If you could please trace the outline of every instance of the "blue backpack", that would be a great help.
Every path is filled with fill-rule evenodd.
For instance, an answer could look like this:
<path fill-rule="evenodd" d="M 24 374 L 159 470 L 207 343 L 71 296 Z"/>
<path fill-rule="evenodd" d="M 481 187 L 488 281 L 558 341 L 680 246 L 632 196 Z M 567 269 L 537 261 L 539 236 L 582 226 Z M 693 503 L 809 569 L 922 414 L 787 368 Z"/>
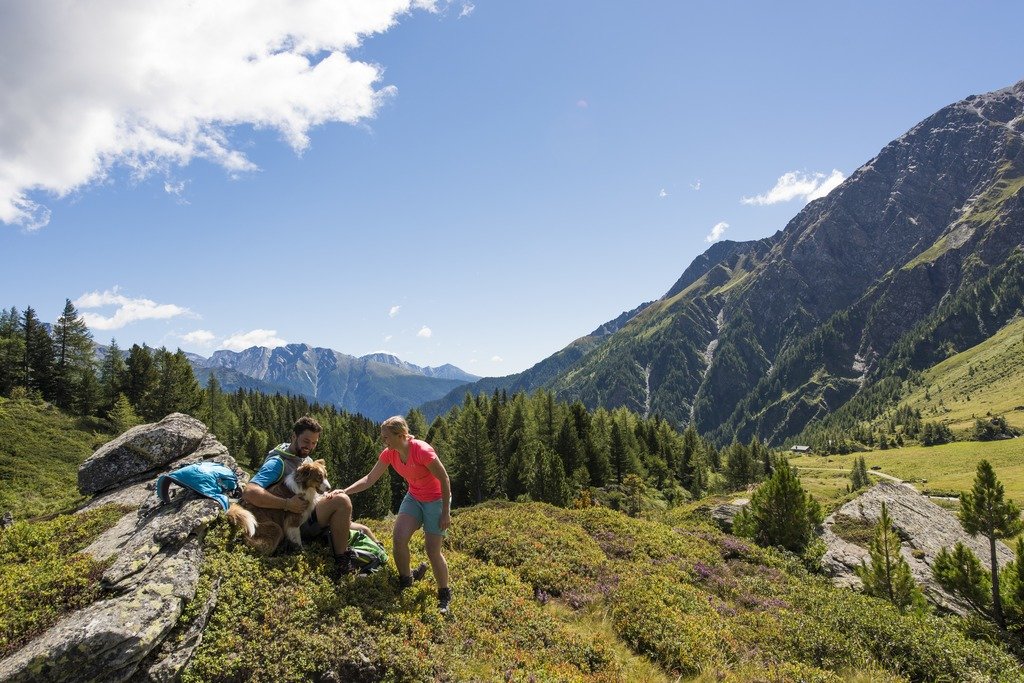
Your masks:
<path fill-rule="evenodd" d="M 215 500 L 226 510 L 229 506 L 228 493 L 236 493 L 239 489 L 238 477 L 232 469 L 220 463 L 205 461 L 183 467 L 158 477 L 155 489 L 156 496 L 164 503 L 170 502 L 169 487 L 172 482 Z"/>

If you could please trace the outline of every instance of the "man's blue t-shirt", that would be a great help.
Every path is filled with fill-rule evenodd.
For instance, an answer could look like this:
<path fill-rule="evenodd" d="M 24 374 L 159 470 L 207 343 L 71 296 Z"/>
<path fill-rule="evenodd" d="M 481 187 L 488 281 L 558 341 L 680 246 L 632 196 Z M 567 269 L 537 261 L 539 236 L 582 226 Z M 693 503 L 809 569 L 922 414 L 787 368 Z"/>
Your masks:
<path fill-rule="evenodd" d="M 250 483 L 268 489 L 279 481 L 280 481 L 284 473 L 284 463 L 280 455 L 277 455 L 278 450 L 287 453 L 288 444 L 281 444 L 271 452 L 257 473 L 250 479 Z"/>

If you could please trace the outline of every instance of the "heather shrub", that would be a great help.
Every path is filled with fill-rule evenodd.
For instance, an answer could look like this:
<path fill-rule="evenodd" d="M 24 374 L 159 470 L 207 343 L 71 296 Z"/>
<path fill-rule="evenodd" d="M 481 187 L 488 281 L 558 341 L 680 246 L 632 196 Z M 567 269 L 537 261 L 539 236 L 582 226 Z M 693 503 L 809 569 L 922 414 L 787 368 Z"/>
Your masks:
<path fill-rule="evenodd" d="M 124 515 L 126 511 L 116 506 L 105 506 L 79 515 L 62 515 L 43 522 L 17 522 L 0 532 L 0 657 L 4 656 L 53 624 L 64 614 L 87 605 L 100 597 L 99 578 L 107 565 L 79 552 Z"/>
<path fill-rule="evenodd" d="M 541 503 L 523 503 L 513 505 L 483 505 L 461 512 L 450 536 L 453 547 L 482 561 L 514 569 L 519 576 L 538 591 L 557 596 L 567 592 L 591 592 L 596 582 L 607 570 L 604 552 L 580 525 L 565 521 L 561 515 L 552 514 L 557 509 Z"/>

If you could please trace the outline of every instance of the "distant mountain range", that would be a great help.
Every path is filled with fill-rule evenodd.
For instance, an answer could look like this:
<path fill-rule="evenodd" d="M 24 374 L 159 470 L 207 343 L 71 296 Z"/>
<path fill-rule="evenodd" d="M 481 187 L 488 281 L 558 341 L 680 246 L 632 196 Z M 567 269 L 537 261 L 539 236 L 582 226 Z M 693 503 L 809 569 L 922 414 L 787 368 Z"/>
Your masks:
<path fill-rule="evenodd" d="M 1024 308 L 1024 81 L 1013 86 L 946 106 L 885 147 L 826 197 L 813 201 L 772 237 L 748 242 L 719 241 L 692 262 L 674 286 L 659 299 L 624 314 L 522 373 L 501 378 L 485 378 L 422 406 L 429 419 L 459 403 L 467 392 L 552 390 L 560 399 L 579 400 L 591 408 L 625 406 L 646 415 L 658 414 L 679 426 L 691 423 L 720 442 L 756 435 L 777 444 L 838 413 L 866 405 L 863 396 L 888 378 L 929 367 L 992 336 Z"/>
<path fill-rule="evenodd" d="M 212 373 L 227 392 L 242 388 L 263 392 L 299 395 L 377 420 L 408 412 L 411 408 L 444 395 L 455 389 L 479 378 L 449 364 L 438 367 L 420 367 L 388 354 L 380 353 L 354 357 L 330 349 L 313 347 L 306 344 L 290 344 L 278 348 L 253 347 L 240 352 L 221 350 L 207 358 L 194 354 L 187 354 L 199 381 L 204 385 Z"/>

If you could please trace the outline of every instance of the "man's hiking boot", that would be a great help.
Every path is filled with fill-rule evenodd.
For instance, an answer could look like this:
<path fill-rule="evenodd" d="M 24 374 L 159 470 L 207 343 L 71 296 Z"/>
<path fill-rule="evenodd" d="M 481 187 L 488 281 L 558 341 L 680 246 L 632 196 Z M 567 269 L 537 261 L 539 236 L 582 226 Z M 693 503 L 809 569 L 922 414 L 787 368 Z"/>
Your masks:
<path fill-rule="evenodd" d="M 427 563 L 421 562 L 417 568 L 413 570 L 411 575 L 407 576 L 399 576 L 399 587 L 401 591 L 412 586 L 414 582 L 422 579 L 425 574 L 428 567 Z"/>
<path fill-rule="evenodd" d="M 438 604 L 439 610 L 442 615 L 447 615 L 449 612 L 449 607 L 451 599 L 451 592 L 449 587 L 438 589 Z"/>
<path fill-rule="evenodd" d="M 354 562 L 354 555 L 351 550 L 347 550 L 339 555 L 335 555 L 335 561 L 339 579 L 351 574 L 357 573 L 359 569 Z"/>

